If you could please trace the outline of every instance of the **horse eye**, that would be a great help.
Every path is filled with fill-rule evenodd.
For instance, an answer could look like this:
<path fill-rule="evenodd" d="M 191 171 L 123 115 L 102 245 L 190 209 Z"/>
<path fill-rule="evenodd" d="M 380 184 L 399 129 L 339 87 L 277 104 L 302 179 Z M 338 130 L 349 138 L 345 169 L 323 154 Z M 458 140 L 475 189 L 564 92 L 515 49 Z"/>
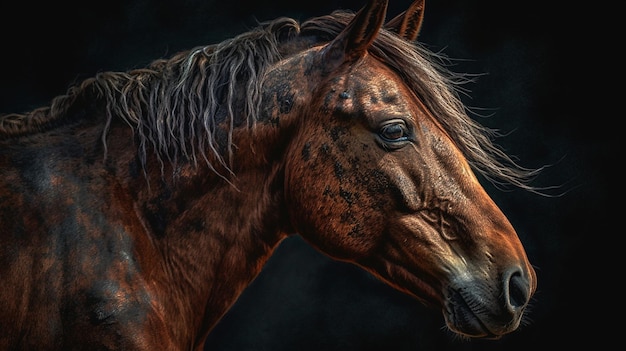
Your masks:
<path fill-rule="evenodd" d="M 394 122 L 383 125 L 380 129 L 379 134 L 382 139 L 387 142 L 400 142 L 408 140 L 408 130 L 406 126 L 403 121 L 397 121 L 399 122 Z"/>

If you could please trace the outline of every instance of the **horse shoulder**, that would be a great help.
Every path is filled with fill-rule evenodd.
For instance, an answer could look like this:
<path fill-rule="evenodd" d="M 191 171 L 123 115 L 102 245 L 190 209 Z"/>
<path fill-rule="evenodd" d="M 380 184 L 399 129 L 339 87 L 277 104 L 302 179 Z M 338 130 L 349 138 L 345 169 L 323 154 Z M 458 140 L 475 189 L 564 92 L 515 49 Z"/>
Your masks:
<path fill-rule="evenodd" d="M 0 290 L 0 322 L 4 330 L 0 336 L 0 349 L 12 348 L 29 349 L 28 340 L 31 335 L 40 341 L 45 340 L 50 347 L 71 348 L 82 343 L 87 345 L 98 339 L 104 344 L 121 346 L 130 350 L 149 345 L 166 345 L 171 342 L 163 319 L 156 310 L 159 303 L 150 282 L 150 266 L 140 264 L 146 261 L 158 266 L 157 258 L 133 209 L 132 197 L 107 173 L 102 171 L 102 161 L 87 157 L 90 152 L 79 142 L 66 139 L 62 142 L 43 143 L 38 137 L 9 144 L 0 151 L 1 178 L 0 183 L 0 261 L 0 274 L 4 283 L 13 288 Z"/>

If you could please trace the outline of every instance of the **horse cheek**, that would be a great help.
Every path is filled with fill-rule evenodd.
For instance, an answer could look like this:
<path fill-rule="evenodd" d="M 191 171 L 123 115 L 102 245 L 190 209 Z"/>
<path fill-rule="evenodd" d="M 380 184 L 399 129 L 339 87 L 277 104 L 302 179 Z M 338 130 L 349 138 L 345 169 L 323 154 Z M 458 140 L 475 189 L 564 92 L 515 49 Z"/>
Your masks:
<path fill-rule="evenodd" d="M 381 206 L 381 203 L 371 203 L 372 188 L 363 180 L 379 178 L 371 175 L 363 175 L 363 170 L 357 170 L 355 166 L 356 162 L 345 155 L 351 154 L 348 150 L 327 139 L 320 141 L 310 139 L 297 147 L 297 155 L 288 167 L 286 196 L 294 228 L 306 240 L 313 246 L 334 258 L 352 261 L 360 260 L 369 255 L 378 238 L 383 233 L 381 211 L 371 211 L 372 206 Z"/>

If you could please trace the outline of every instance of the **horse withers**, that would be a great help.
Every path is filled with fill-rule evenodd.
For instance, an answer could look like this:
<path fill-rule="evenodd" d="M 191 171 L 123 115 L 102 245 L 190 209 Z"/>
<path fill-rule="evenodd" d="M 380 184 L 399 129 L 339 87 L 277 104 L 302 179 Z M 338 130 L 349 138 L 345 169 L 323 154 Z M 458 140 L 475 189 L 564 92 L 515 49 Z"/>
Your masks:
<path fill-rule="evenodd" d="M 0 118 L 0 274 L 4 287 L 0 292 L 0 350 L 201 350 L 210 331 L 259 272 L 283 239 L 296 234 L 330 257 L 358 265 L 390 285 L 441 311 L 450 330 L 470 338 L 497 338 L 517 330 L 536 287 L 536 275 L 512 225 L 482 187 L 474 172 L 530 190 L 528 181 L 537 171 L 519 166 L 491 142 L 491 132 L 468 116 L 454 86 L 463 79 L 438 64 L 440 57 L 416 43 L 424 12 L 423 0 L 416 0 L 406 11 L 386 22 L 387 0 L 371 0 L 359 12 L 339 11 L 302 22 L 282 17 L 226 41 L 181 52 L 168 59 L 156 60 L 145 68 L 124 72 L 103 72 L 69 89 L 46 106 L 24 114 L 9 114 Z"/>

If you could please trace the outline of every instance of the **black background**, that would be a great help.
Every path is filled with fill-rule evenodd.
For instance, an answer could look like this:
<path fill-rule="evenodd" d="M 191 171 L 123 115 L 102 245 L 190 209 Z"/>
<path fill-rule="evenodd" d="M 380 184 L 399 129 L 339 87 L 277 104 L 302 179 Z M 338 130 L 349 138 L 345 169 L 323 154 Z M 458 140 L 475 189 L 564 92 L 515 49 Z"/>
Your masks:
<path fill-rule="evenodd" d="M 298 236 L 285 240 L 259 276 L 209 336 L 206 350 L 530 350 L 534 347 L 556 346 L 560 349 L 572 346 L 594 345 L 594 349 L 616 337 L 609 323 L 621 298 L 619 258 L 610 248 L 617 248 L 624 232 L 619 215 L 623 191 L 617 185 L 621 156 L 615 140 L 623 110 L 608 110 L 609 90 L 598 78 L 606 75 L 616 61 L 609 50 L 616 42 L 597 44 L 605 34 L 597 35 L 592 31 L 603 22 L 596 11 L 569 3 L 532 0 L 523 2 L 464 0 L 429 0 L 426 5 L 426 17 L 419 40 L 455 59 L 454 71 L 484 75 L 468 87 L 472 91 L 464 99 L 466 104 L 492 115 L 480 122 L 509 134 L 497 142 L 529 168 L 551 165 L 533 184 L 540 186 L 560 185 L 561 197 L 544 197 L 518 190 L 503 191 L 484 184 L 516 229 L 538 274 L 539 284 L 526 324 L 517 332 L 497 341 L 461 340 L 445 330 L 441 313 L 426 308 L 351 265 L 335 262 L 310 248 Z M 41 1 L 3 2 L 0 6 L 0 80 L 0 113 L 28 111 L 65 92 L 69 86 L 101 71 L 122 71 L 143 66 L 157 58 L 165 57 L 184 49 L 220 41 L 256 26 L 256 22 L 285 15 L 301 20 L 342 8 L 358 10 L 365 1 L 349 0 L 290 1 L 284 4 L 274 1 L 122 0 L 71 2 Z M 388 18 L 406 9 L 410 0 L 391 0 Z"/>

